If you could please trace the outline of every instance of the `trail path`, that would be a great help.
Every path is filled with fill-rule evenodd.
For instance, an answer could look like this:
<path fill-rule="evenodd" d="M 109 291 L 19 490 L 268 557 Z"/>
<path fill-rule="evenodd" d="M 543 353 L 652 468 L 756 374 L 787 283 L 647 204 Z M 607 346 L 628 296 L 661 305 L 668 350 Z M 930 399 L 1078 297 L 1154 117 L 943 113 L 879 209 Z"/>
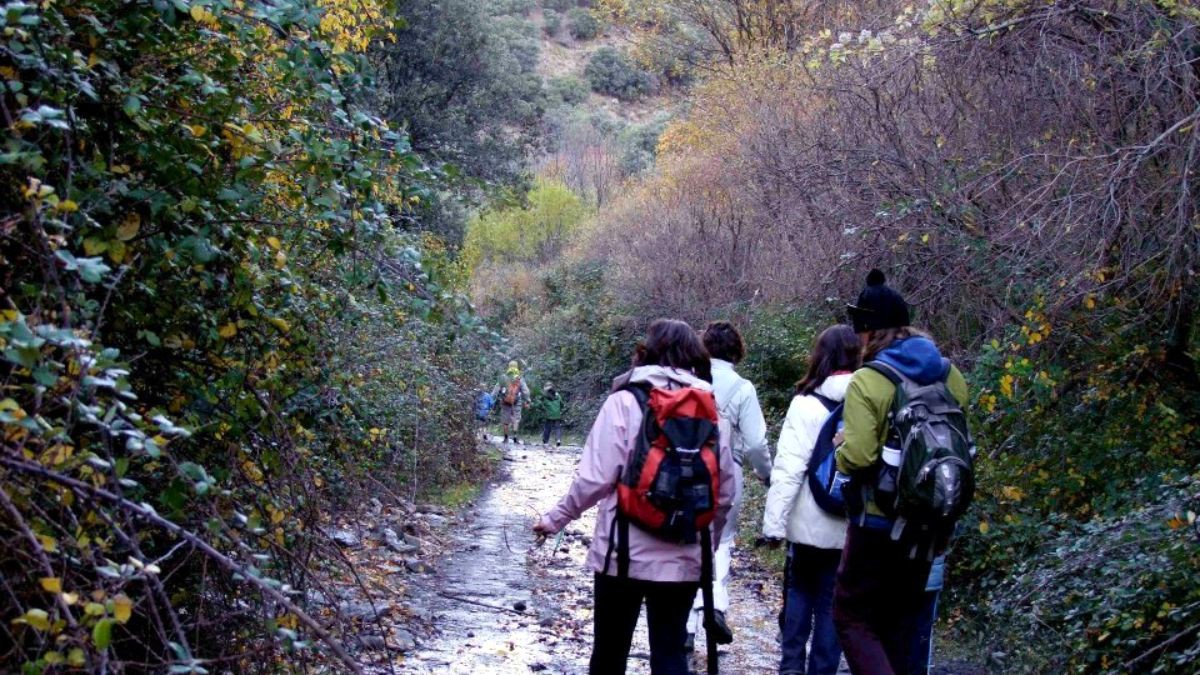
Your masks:
<path fill-rule="evenodd" d="M 566 529 L 557 550 L 553 550 L 553 538 L 537 548 L 529 529 L 535 515 L 550 508 L 569 486 L 580 451 L 577 447 L 552 448 L 503 444 L 504 469 L 457 527 L 445 556 L 433 562 L 436 572 L 429 584 L 409 586 L 410 601 L 416 611 L 432 618 L 438 628 L 397 666 L 398 673 L 585 673 L 591 640 L 591 572 L 583 564 L 594 526 L 594 509 Z M 735 558 L 730 621 L 737 635 L 734 644 L 721 650 L 722 673 L 769 673 L 777 667 L 775 612 L 778 604 L 778 590 L 766 574 L 755 569 L 749 554 L 744 551 Z M 635 636 L 629 673 L 649 674 L 648 651 L 643 619 Z M 702 637 L 697 643 L 697 670 L 704 672 L 704 646 Z"/>

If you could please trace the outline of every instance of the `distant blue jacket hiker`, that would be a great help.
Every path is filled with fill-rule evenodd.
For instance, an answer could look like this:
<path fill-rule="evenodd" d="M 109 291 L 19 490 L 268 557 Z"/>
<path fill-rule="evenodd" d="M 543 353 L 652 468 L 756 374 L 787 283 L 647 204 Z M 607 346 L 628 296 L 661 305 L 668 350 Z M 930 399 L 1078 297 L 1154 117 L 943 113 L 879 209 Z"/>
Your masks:
<path fill-rule="evenodd" d="M 481 390 L 476 397 L 475 406 L 475 416 L 478 421 L 487 421 L 491 411 L 495 404 L 495 400 L 491 393 L 485 390 Z"/>
<path fill-rule="evenodd" d="M 910 326 L 909 307 L 900 294 L 886 285 L 883 273 L 873 269 L 857 302 L 849 307 L 855 330 L 864 344 L 864 365 L 851 378 L 844 404 L 844 438 L 837 451 L 837 468 L 852 478 L 845 491 L 851 520 L 834 590 L 834 623 L 849 666 L 854 674 L 885 675 L 908 672 L 914 658 L 912 634 L 928 607 L 927 588 L 933 555 L 941 552 L 957 518 L 970 499 L 973 483 L 970 438 L 961 409 L 969 400 L 963 375 L 941 355 L 933 341 Z M 930 494 L 940 500 L 936 507 L 919 500 Z"/>
<path fill-rule="evenodd" d="M 476 431 L 481 434 L 483 439 L 487 441 L 487 423 L 492 409 L 495 405 L 495 399 L 487 389 L 485 384 L 481 384 L 477 393 L 474 403 L 473 412 L 476 423 Z"/>

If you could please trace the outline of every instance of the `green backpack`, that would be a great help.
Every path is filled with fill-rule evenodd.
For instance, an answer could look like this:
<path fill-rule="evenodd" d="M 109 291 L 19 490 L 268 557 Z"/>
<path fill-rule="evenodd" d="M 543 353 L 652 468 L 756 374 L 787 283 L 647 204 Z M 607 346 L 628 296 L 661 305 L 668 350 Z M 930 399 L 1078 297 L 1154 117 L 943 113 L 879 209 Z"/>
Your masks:
<path fill-rule="evenodd" d="M 968 427 L 965 413 L 948 388 L 945 379 L 926 385 L 920 385 L 886 363 L 874 361 L 864 365 L 888 378 L 897 388 L 889 416 L 889 430 L 883 449 L 886 460 L 881 462 L 873 493 L 875 504 L 895 522 L 891 535 L 893 540 L 902 541 L 911 546 L 909 555 L 914 558 L 922 554 L 931 559 L 944 551 L 957 522 L 972 501 L 975 489 L 974 468 L 975 446 Z"/>

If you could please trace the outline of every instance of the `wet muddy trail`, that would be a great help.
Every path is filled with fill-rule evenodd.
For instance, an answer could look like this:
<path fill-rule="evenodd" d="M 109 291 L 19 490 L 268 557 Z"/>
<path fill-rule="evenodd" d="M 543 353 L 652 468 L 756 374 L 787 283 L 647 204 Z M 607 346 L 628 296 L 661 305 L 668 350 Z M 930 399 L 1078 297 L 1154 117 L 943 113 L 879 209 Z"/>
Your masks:
<path fill-rule="evenodd" d="M 594 525 L 594 509 L 564 530 L 556 548 L 553 537 L 538 547 L 529 528 L 536 515 L 550 508 L 568 487 L 578 458 L 579 448 L 545 448 L 533 445 L 503 445 L 504 468 L 472 508 L 459 517 L 449 531 L 445 553 L 431 562 L 434 572 L 421 583 L 409 583 L 407 600 L 413 614 L 428 618 L 432 629 L 417 640 L 417 648 L 394 664 L 397 673 L 586 673 L 591 638 L 591 572 L 583 564 Z M 779 594 L 775 581 L 755 567 L 752 556 L 744 549 L 735 557 L 731 608 L 728 618 L 736 633 L 735 643 L 720 650 L 722 673 L 767 673 L 777 668 L 776 614 Z M 642 620 L 631 651 L 629 673 L 649 673 L 647 641 Z M 704 673 L 704 637 L 698 637 L 695 668 Z"/>

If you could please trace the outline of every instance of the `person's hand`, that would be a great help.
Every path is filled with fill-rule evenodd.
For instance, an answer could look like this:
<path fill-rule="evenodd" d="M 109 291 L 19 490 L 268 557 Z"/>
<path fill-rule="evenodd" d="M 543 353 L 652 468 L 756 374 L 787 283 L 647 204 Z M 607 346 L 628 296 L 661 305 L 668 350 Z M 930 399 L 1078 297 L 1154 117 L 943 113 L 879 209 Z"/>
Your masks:
<path fill-rule="evenodd" d="M 844 430 L 840 430 L 833 436 L 833 443 L 835 447 L 839 446 L 843 443 L 844 439 Z"/>
<path fill-rule="evenodd" d="M 543 521 L 539 516 L 535 521 L 532 527 L 532 530 L 537 537 L 543 538 L 554 533 Z"/>

